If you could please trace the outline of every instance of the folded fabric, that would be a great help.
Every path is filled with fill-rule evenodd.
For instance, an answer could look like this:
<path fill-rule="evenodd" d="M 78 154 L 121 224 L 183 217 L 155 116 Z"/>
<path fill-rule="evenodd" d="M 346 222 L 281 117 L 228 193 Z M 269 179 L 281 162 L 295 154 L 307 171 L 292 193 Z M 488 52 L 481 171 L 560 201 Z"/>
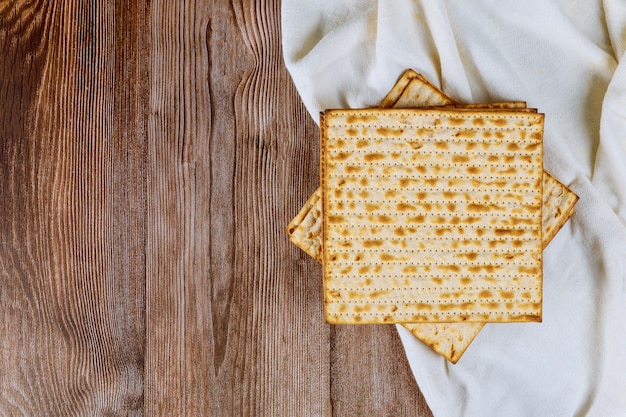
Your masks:
<path fill-rule="evenodd" d="M 618 1 L 534 1 L 521 3 L 473 2 L 398 2 L 284 0 L 282 7 L 283 43 L 286 64 L 305 105 L 315 119 L 323 109 L 372 107 L 391 87 L 404 68 L 414 68 L 459 102 L 525 101 L 545 112 L 544 167 L 580 195 L 575 214 L 544 252 L 544 301 L 543 324 L 487 325 L 459 363 L 453 366 L 430 350 L 403 328 L 398 329 L 416 380 L 435 416 L 626 415 L 626 184 L 626 70 L 622 58 L 626 43 L 626 3 Z"/>

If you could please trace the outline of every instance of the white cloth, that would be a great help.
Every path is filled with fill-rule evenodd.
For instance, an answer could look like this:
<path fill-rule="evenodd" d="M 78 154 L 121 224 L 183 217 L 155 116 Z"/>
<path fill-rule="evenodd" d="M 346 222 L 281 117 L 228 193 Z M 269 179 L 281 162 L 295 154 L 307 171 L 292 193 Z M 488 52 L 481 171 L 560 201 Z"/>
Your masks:
<path fill-rule="evenodd" d="M 542 323 L 488 324 L 456 365 L 451 365 L 403 329 L 398 329 L 416 380 L 435 416 L 626 416 L 626 55 L 626 2 L 622 0 L 535 1 L 517 2 L 483 1 L 386 1 L 282 0 L 282 31 L 285 62 L 305 105 L 317 122 L 319 111 L 328 108 L 356 108 L 377 105 L 405 69 L 411 68 L 421 73 L 455 99 L 462 102 L 523 100 L 545 114 L 544 168 L 573 189 L 580 197 L 573 216 L 544 252 L 544 302 Z"/>

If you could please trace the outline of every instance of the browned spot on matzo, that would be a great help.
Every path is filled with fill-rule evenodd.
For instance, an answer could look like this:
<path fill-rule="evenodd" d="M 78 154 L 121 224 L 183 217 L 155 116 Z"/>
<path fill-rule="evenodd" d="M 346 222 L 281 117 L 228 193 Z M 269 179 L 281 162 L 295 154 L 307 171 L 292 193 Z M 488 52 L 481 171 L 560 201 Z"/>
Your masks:
<path fill-rule="evenodd" d="M 465 124 L 466 120 L 462 118 L 453 117 L 449 117 L 451 118 L 448 118 L 448 122 L 450 125 L 451 126 L 460 126 L 464 124 Z"/>
<path fill-rule="evenodd" d="M 469 160 L 469 156 L 465 155 L 456 155 L 452 156 L 452 162 L 455 163 L 467 163 Z"/>
<path fill-rule="evenodd" d="M 335 161 L 343 161 L 347 159 L 351 156 L 351 153 L 343 152 L 339 152 L 341 153 L 338 153 L 333 156 L 331 156 L 331 159 Z"/>
<path fill-rule="evenodd" d="M 398 203 L 396 207 L 399 212 L 414 211 L 416 210 L 416 206 L 409 204 L 401 202 L 399 203 Z"/>
<path fill-rule="evenodd" d="M 363 245 L 366 249 L 367 248 L 379 247 L 383 245 L 383 241 L 377 240 L 366 240 L 364 242 L 363 240 Z"/>
<path fill-rule="evenodd" d="M 372 153 L 370 154 L 366 154 L 364 157 L 364 161 L 369 162 L 382 160 L 386 158 L 384 154 L 380 153 Z"/>
<path fill-rule="evenodd" d="M 375 130 L 376 134 L 384 137 L 388 136 L 392 136 L 400 134 L 403 132 L 403 129 L 397 129 L 382 127 L 380 127 Z"/>

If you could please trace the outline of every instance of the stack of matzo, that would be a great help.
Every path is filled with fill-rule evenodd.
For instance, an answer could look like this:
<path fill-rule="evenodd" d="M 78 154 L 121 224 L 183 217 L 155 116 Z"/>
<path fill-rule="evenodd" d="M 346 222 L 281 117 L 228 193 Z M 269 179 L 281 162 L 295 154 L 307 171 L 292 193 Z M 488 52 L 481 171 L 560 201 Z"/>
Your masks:
<path fill-rule="evenodd" d="M 323 260 L 327 318 L 330 323 L 402 323 L 418 337 L 452 362 L 456 361 L 487 321 L 539 321 L 541 317 L 541 251 L 570 215 L 577 198 L 572 192 L 542 170 L 541 157 L 542 115 L 523 108 L 525 103 L 507 103 L 484 106 L 458 106 L 416 73 L 408 71 L 384 100 L 381 107 L 448 106 L 405 110 L 378 109 L 329 111 L 322 118 L 322 188 L 314 194 L 288 228 L 292 240 L 316 259 Z"/>

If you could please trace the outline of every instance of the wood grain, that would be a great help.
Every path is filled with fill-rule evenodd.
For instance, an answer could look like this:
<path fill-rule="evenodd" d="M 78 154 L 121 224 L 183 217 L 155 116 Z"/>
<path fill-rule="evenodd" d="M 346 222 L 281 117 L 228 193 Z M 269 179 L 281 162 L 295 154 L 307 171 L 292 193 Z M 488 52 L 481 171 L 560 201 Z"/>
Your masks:
<path fill-rule="evenodd" d="M 331 349 L 332 367 L 331 371 L 333 415 L 345 416 L 432 416 L 430 411 L 414 380 L 400 340 L 394 325 L 337 325 L 332 327 Z"/>
<path fill-rule="evenodd" d="M 310 124 L 306 131 L 301 127 L 307 118 L 290 84 L 279 54 L 278 9 L 257 9 L 256 4 L 197 3 L 189 1 L 171 7 L 155 1 L 152 12 L 153 68 L 149 140 L 150 148 L 148 182 L 149 200 L 147 382 L 146 410 L 148 415 L 329 415 L 328 330 L 321 319 L 321 298 L 308 296 L 311 291 L 319 295 L 316 284 L 297 272 L 314 267 L 308 261 L 296 265 L 286 260 L 296 252 L 282 233 L 289 215 L 284 198 L 291 191 L 296 167 L 287 162 L 298 148 L 315 130 Z M 291 199 L 291 209 L 300 203 Z M 161 19 L 166 16 L 168 26 Z"/>
<path fill-rule="evenodd" d="M 280 2 L 170 1 L 13 0 L 0 2 L 0 355 L 0 415 L 273 416 L 430 415 L 409 370 L 397 335 L 392 327 L 331 327 L 324 323 L 320 266 L 290 243 L 283 229 L 318 183 L 318 131 L 292 85 L 280 54 Z"/>
<path fill-rule="evenodd" d="M 140 415 L 143 409 L 145 264 L 143 257 L 145 190 L 143 175 L 144 144 L 136 141 L 142 126 L 140 91 L 134 87 L 138 66 L 132 29 L 118 26 L 127 13 L 110 2 L 85 2 L 5 1 L 0 4 L 0 64 L 1 136 L 0 175 L 2 179 L 0 227 L 0 267 L 2 315 L 0 329 L 2 364 L 0 375 L 0 415 L 54 416 L 65 415 Z M 127 72 L 123 90 L 114 88 L 121 72 Z M 124 36 L 116 39 L 115 32 L 124 30 Z"/>

